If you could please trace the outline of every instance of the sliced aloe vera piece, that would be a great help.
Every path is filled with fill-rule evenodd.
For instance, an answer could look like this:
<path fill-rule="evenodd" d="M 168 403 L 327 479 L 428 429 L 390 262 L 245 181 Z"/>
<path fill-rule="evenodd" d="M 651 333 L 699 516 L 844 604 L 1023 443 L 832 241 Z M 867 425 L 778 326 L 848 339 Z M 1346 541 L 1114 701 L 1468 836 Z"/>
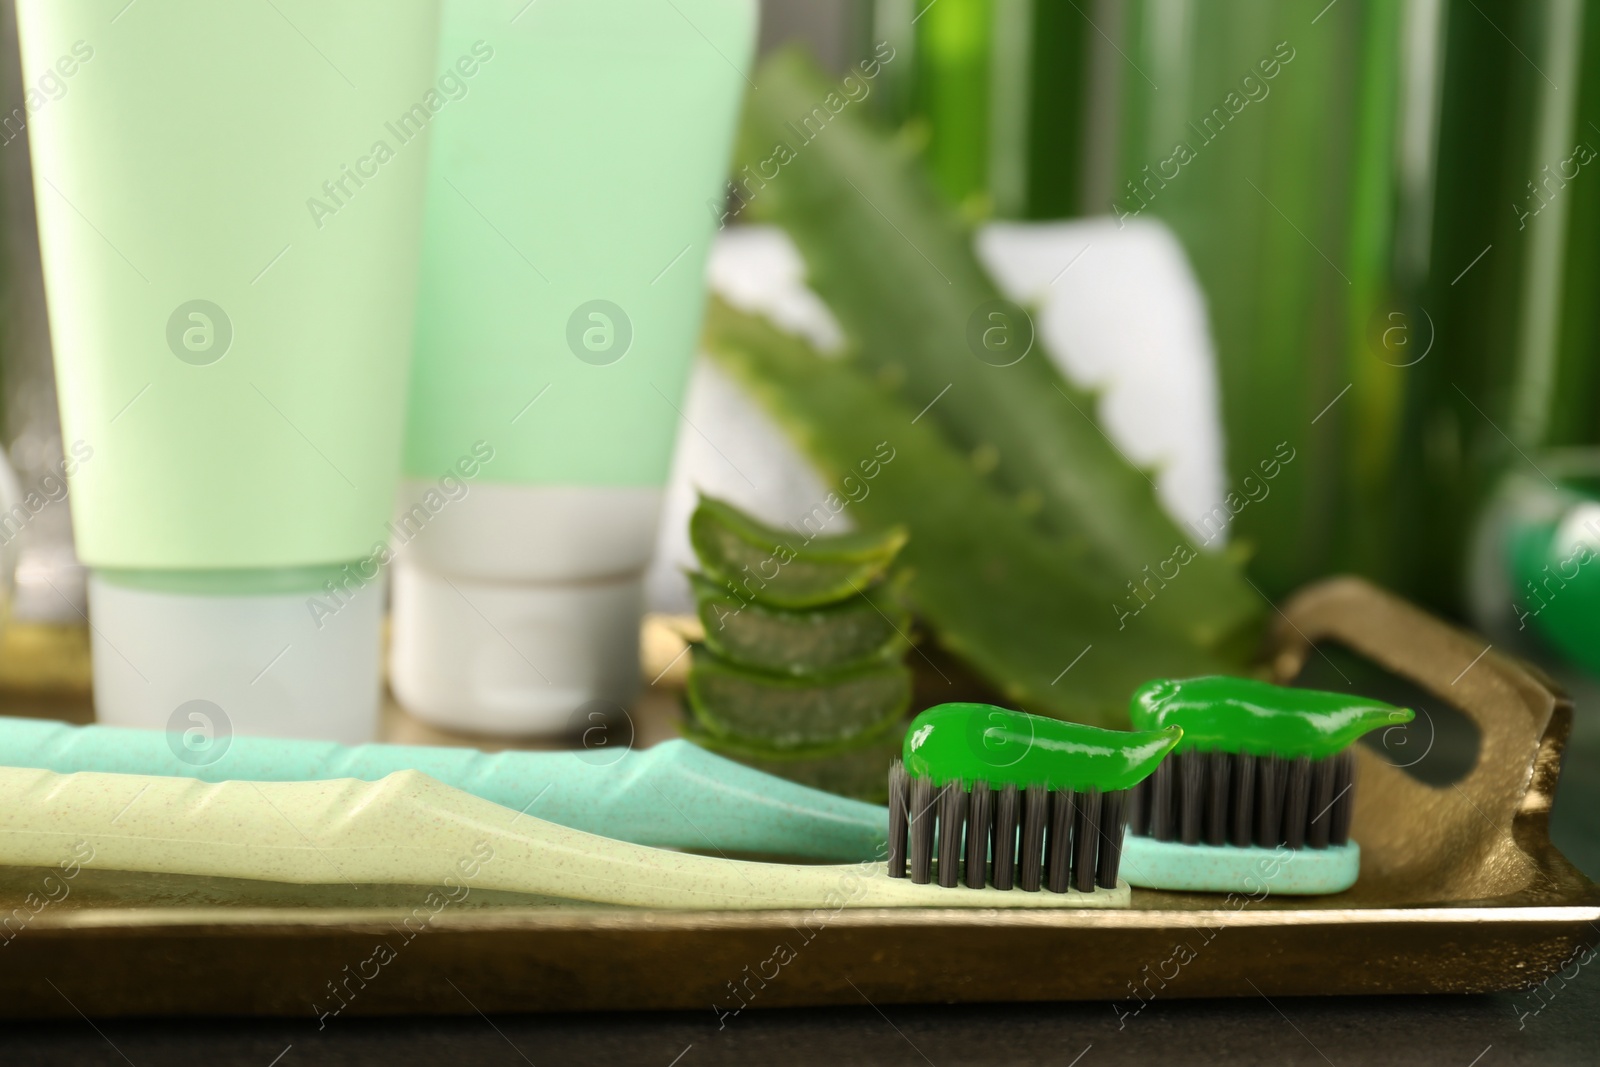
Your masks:
<path fill-rule="evenodd" d="M 887 731 L 849 742 L 818 749 L 777 751 L 711 735 L 700 729 L 691 721 L 684 726 L 684 737 L 703 747 L 760 771 L 821 790 L 879 804 L 887 801 L 887 770 L 902 748 L 903 726 L 894 723 Z"/>
<path fill-rule="evenodd" d="M 1015 504 L 990 485 L 934 428 L 865 375 L 851 358 L 821 359 L 809 344 L 714 299 L 708 311 L 704 349 L 784 427 L 826 478 L 837 479 L 888 443 L 872 492 L 851 506 L 852 514 L 868 529 L 903 524 L 910 532 L 900 559 L 910 574 L 906 595 L 914 612 L 929 624 L 939 643 L 999 689 L 1009 703 L 1026 710 L 1101 725 L 1126 723 L 1128 697 L 1142 683 L 1156 677 L 1245 672 L 1246 660 L 1203 650 L 1138 607 L 1145 600 L 1117 600 L 1095 581 L 1092 566 L 1043 533 Z M 1189 560 L 1163 588 L 1152 582 L 1153 605 L 1188 580 Z"/>
<path fill-rule="evenodd" d="M 1124 461 L 1094 419 L 1094 397 L 1065 380 L 1042 351 L 1002 357 L 972 339 L 988 335 L 984 323 L 1000 323 L 1007 337 L 1032 335 L 1032 324 L 999 307 L 1000 295 L 975 258 L 970 234 L 934 192 L 923 166 L 907 149 L 848 108 L 829 121 L 825 134 L 797 143 L 794 122 L 830 92 L 825 78 L 804 55 L 792 49 L 769 58 L 755 79 L 762 89 L 748 96 L 734 168 L 743 175 L 771 174 L 777 158 L 782 170 L 750 193 L 747 215 L 783 225 L 805 258 L 809 281 L 856 344 L 856 357 L 916 415 L 921 410 L 961 452 L 990 471 L 993 487 L 1085 561 L 1087 578 L 1121 594 L 1191 539 L 1160 508 L 1150 476 Z M 1266 607 L 1225 554 L 1199 553 L 1147 610 L 1206 648 L 1252 647 Z"/>
<path fill-rule="evenodd" d="M 908 710 L 912 689 L 911 671 L 902 663 L 889 662 L 859 669 L 800 679 L 764 673 L 732 664 L 702 646 L 696 647 L 687 690 L 691 710 L 703 728 L 712 734 L 778 750 L 816 749 L 860 739 L 888 730 Z"/>
<path fill-rule="evenodd" d="M 689 575 L 707 645 L 719 657 L 774 673 L 805 675 L 841 670 L 889 659 L 908 648 L 909 617 L 882 585 L 832 606 L 807 609 L 784 609 L 738 598 L 723 585 L 700 575 Z"/>
<path fill-rule="evenodd" d="M 756 597 L 775 607 L 805 608 L 835 603 L 858 593 L 884 576 L 907 537 L 903 527 L 820 537 L 803 530 L 783 530 L 762 524 L 720 500 L 703 496 L 690 521 L 690 542 L 707 573 L 729 584 L 741 598 Z"/>

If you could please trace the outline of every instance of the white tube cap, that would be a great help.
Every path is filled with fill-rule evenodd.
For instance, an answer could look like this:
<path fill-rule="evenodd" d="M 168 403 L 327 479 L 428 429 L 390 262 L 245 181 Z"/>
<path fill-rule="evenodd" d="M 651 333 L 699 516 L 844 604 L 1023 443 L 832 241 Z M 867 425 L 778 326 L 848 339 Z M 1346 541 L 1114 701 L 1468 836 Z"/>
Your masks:
<path fill-rule="evenodd" d="M 381 694 L 381 588 L 375 583 L 343 597 L 337 611 L 312 613 L 307 594 L 215 595 L 169 592 L 125 585 L 91 571 L 89 582 L 95 712 L 103 724 L 168 730 L 180 739 L 180 758 L 207 764 L 222 756 L 232 735 L 287 737 L 362 743 L 376 738 Z"/>
<path fill-rule="evenodd" d="M 398 702 L 416 717 L 448 730 L 511 736 L 582 733 L 592 701 L 624 706 L 640 689 L 639 631 L 643 607 L 643 578 L 654 543 L 662 492 L 652 487 L 537 486 L 476 483 L 455 498 L 430 509 L 402 504 L 391 527 L 397 553 L 392 566 L 390 682 Z M 441 488 L 410 480 L 402 488 L 402 501 L 445 500 Z"/>
<path fill-rule="evenodd" d="M 625 706 L 640 689 L 639 630 L 643 599 L 642 572 L 611 579 L 567 583 L 488 580 L 443 575 L 403 557 L 395 563 L 390 680 L 399 703 L 418 718 L 447 729 L 499 735 L 548 735 L 580 730 L 581 710 L 595 700 Z"/>

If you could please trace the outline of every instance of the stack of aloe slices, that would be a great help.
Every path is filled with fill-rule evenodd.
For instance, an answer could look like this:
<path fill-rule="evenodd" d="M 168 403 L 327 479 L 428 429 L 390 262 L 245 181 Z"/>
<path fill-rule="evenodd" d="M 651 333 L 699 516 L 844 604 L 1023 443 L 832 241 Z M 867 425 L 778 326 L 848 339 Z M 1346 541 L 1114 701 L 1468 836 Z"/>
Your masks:
<path fill-rule="evenodd" d="M 912 676 L 905 664 L 910 623 L 891 570 L 907 538 L 897 525 L 867 533 L 818 536 L 806 528 L 781 530 L 759 522 L 722 501 L 703 497 L 690 522 L 690 539 L 703 571 L 689 576 L 705 638 L 695 647 L 686 696 L 693 720 L 687 732 L 698 743 L 787 777 L 847 793 L 881 793 L 881 778 L 912 696 Z"/>

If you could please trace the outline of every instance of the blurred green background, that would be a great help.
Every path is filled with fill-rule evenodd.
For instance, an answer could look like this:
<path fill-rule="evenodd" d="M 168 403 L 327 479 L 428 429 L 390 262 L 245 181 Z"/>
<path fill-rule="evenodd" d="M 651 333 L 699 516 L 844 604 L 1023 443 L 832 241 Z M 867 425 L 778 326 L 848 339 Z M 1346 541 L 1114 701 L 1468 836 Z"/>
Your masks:
<path fill-rule="evenodd" d="M 1575 0 L 1059 0 L 883 0 L 856 2 L 768 3 L 763 34 L 768 44 L 800 38 L 839 71 L 885 40 L 910 59 L 885 68 L 891 89 L 872 98 L 882 119 L 918 130 L 939 185 L 974 218 L 1048 219 L 1099 216 L 1160 218 L 1176 231 L 1203 286 L 1217 349 L 1230 484 L 1279 441 L 1291 438 L 1306 458 L 1284 474 L 1276 506 L 1242 511 L 1231 536 L 1250 548 L 1249 576 L 1273 598 L 1328 572 L 1355 571 L 1451 616 L 1468 614 L 1474 530 L 1507 472 L 1538 473 L 1547 448 L 1600 445 L 1596 267 L 1600 234 L 1600 7 Z"/>

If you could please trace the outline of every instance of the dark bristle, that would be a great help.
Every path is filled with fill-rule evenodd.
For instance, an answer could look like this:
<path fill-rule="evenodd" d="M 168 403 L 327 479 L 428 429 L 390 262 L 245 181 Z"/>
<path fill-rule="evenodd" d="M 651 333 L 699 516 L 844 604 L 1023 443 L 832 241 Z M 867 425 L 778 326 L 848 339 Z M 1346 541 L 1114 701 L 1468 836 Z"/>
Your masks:
<path fill-rule="evenodd" d="M 1017 881 L 1020 888 L 1028 892 L 1038 892 L 1042 883 L 1044 840 L 1048 821 L 1049 793 L 1043 785 L 1035 783 L 1027 786 L 1023 794 L 1022 829 Z"/>
<path fill-rule="evenodd" d="M 1218 846 L 1227 843 L 1233 760 L 1230 753 L 1215 751 L 1205 754 L 1209 767 L 1204 833 L 1204 839 L 1207 844 Z"/>
<path fill-rule="evenodd" d="M 929 780 L 912 776 L 898 760 L 889 770 L 889 874 L 923 884 L 935 882 L 942 887 L 994 888 L 1063 893 L 1116 887 L 1133 790 L 1114 791 L 1050 789 L 1039 783 L 1022 789 L 1013 784 L 951 782 L 937 787 Z"/>
<path fill-rule="evenodd" d="M 1233 802 L 1230 843 L 1237 847 L 1250 847 L 1253 843 L 1256 801 L 1255 779 L 1256 775 L 1256 758 L 1243 754 L 1230 754 L 1230 760 L 1233 770 Z"/>
<path fill-rule="evenodd" d="M 911 802 L 909 816 L 909 863 L 911 880 L 918 884 L 927 884 L 930 880 L 932 853 L 936 816 L 934 808 L 934 793 L 932 783 L 925 778 L 913 777 L 911 783 Z"/>
<path fill-rule="evenodd" d="M 1068 790 L 1055 790 L 1050 793 L 1050 819 L 1045 861 L 1046 871 L 1045 888 L 1054 893 L 1066 893 L 1071 885 L 1072 833 L 1074 805 L 1072 792 Z"/>
<path fill-rule="evenodd" d="M 1015 784 L 1007 783 L 996 797 L 991 846 L 991 855 L 993 867 L 992 884 L 996 889 L 1009 890 L 1015 886 L 1017 836 L 1019 827 L 1021 802 L 1019 792 Z"/>
<path fill-rule="evenodd" d="M 990 784 L 985 781 L 974 782 L 969 796 L 965 864 L 965 884 L 968 888 L 981 889 L 986 885 L 988 874 L 988 853 L 993 815 L 993 798 Z"/>
<path fill-rule="evenodd" d="M 1330 840 L 1331 812 L 1335 792 L 1334 785 L 1336 757 L 1313 761 L 1311 766 L 1310 815 L 1307 824 L 1306 846 L 1315 849 L 1326 848 Z"/>
<path fill-rule="evenodd" d="M 1321 758 L 1186 751 L 1166 758 L 1149 777 L 1126 793 L 1128 831 L 1160 840 L 1196 844 L 1320 849 L 1347 844 L 1353 812 L 1354 752 L 1350 748 L 1333 756 Z"/>
<path fill-rule="evenodd" d="M 909 818 L 909 783 L 902 761 L 896 758 L 892 763 L 889 774 L 888 801 L 888 837 L 887 868 L 890 877 L 902 878 L 906 876 L 906 846 Z"/>
<path fill-rule="evenodd" d="M 1286 761 L 1274 754 L 1258 758 L 1257 765 L 1257 794 L 1255 842 L 1258 847 L 1272 848 L 1281 840 Z"/>
<path fill-rule="evenodd" d="M 1102 796 L 1099 790 L 1091 788 L 1075 793 L 1074 844 L 1074 855 L 1072 881 L 1073 887 L 1083 892 L 1092 892 L 1095 887 L 1097 874 L 1096 866 L 1100 843 L 1100 823 L 1102 803 Z"/>
<path fill-rule="evenodd" d="M 1192 845 L 1200 843 L 1204 809 L 1208 754 L 1197 751 L 1188 751 L 1177 754 L 1177 782 L 1176 817 L 1178 838 L 1185 844 Z"/>
<path fill-rule="evenodd" d="M 1295 756 L 1289 763 L 1283 813 L 1283 841 L 1289 848 L 1302 848 L 1305 843 L 1308 818 L 1310 814 L 1310 801 L 1312 780 L 1311 761 L 1307 755 Z"/>
<path fill-rule="evenodd" d="M 962 848 L 964 837 L 968 794 L 960 781 L 946 783 L 940 792 L 938 805 L 939 825 L 937 860 L 938 885 L 948 888 L 958 885 Z"/>
<path fill-rule="evenodd" d="M 1163 841 L 1172 840 L 1174 836 L 1173 817 L 1173 790 L 1174 768 L 1172 759 L 1168 758 L 1162 761 L 1150 777 L 1148 832 L 1150 836 Z"/>
<path fill-rule="evenodd" d="M 1148 834 L 1148 794 L 1150 787 L 1150 780 L 1146 778 L 1127 791 L 1126 810 L 1126 819 L 1128 832 L 1143 835 Z"/>
<path fill-rule="evenodd" d="M 1335 756 L 1334 783 L 1335 799 L 1333 803 L 1330 827 L 1330 843 L 1339 847 L 1348 843 L 1351 823 L 1353 815 L 1355 772 L 1353 751 L 1347 749 Z"/>
<path fill-rule="evenodd" d="M 1099 852 L 1095 884 L 1105 888 L 1115 888 L 1119 873 L 1125 833 L 1124 810 L 1131 791 L 1126 790 L 1108 792 L 1103 799 L 1099 829 L 1100 835 Z"/>

